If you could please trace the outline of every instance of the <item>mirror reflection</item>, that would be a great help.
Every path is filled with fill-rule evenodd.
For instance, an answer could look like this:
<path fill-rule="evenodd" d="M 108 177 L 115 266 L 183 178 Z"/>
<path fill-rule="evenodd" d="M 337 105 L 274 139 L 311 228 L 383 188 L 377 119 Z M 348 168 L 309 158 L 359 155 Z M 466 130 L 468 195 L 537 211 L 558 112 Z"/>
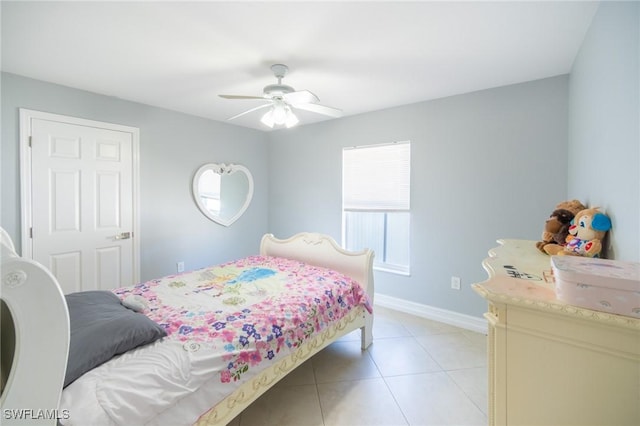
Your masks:
<path fill-rule="evenodd" d="M 253 181 L 250 172 L 244 166 L 233 164 L 218 164 L 213 163 L 203 165 L 195 174 L 193 182 L 193 192 L 196 203 L 205 216 L 214 221 L 223 225 L 228 226 L 237 220 L 244 212 L 250 203 L 253 192 Z"/>

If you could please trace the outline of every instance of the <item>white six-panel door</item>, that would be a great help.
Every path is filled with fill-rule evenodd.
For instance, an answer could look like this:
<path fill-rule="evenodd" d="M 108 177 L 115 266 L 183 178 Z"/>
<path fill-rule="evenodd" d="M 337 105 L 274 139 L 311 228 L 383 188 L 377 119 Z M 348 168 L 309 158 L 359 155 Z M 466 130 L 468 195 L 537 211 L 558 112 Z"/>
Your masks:
<path fill-rule="evenodd" d="M 23 181 L 23 253 L 46 266 L 57 278 L 65 293 L 87 290 L 108 289 L 135 284 L 138 280 L 136 190 L 138 129 L 21 109 L 23 139 L 30 147 L 24 146 L 22 165 L 24 169 Z"/>

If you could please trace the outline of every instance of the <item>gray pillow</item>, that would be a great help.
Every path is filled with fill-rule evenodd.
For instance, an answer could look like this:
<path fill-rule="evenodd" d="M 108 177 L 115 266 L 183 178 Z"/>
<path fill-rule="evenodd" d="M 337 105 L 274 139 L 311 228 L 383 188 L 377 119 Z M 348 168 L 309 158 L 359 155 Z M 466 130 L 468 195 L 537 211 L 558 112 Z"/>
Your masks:
<path fill-rule="evenodd" d="M 165 330 L 143 314 L 135 312 L 123 306 L 116 295 L 108 291 L 85 291 L 66 295 L 70 319 L 70 344 L 67 368 L 64 384 L 64 388 L 85 373 L 107 361 L 116 355 L 121 354 L 142 345 L 147 344 L 166 336 Z"/>

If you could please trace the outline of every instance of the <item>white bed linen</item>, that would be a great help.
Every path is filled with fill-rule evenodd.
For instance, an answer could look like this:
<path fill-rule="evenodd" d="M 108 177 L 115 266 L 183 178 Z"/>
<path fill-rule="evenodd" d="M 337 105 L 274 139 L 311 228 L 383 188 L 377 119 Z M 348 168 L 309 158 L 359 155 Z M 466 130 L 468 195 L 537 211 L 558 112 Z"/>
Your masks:
<path fill-rule="evenodd" d="M 164 340 L 129 352 L 117 357 L 87 373 L 63 390 L 60 408 L 68 411 L 70 418 L 61 422 L 65 425 L 142 425 L 147 424 L 170 425 L 193 424 L 201 414 L 242 384 L 244 380 L 225 384 L 224 391 L 214 383 L 204 386 L 208 381 L 219 382 L 218 373 L 224 361 L 212 358 L 215 352 L 210 350 L 188 351 L 180 341 Z"/>

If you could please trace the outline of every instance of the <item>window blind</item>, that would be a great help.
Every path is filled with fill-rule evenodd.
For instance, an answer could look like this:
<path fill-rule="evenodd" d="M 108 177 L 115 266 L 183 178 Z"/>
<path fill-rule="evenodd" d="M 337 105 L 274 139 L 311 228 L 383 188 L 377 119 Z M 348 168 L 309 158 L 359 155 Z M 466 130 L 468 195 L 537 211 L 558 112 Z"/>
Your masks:
<path fill-rule="evenodd" d="M 376 145 L 343 149 L 343 209 L 354 211 L 362 210 L 373 211 L 386 211 L 409 210 L 410 206 L 410 142 L 397 142 L 392 144 Z"/>

